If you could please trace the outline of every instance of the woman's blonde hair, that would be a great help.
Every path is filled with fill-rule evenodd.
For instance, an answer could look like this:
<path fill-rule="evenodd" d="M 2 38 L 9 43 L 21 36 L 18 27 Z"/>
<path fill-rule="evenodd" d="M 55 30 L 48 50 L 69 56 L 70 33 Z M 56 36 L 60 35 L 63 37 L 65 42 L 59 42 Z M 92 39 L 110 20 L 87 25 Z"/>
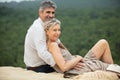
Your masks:
<path fill-rule="evenodd" d="M 45 22 L 44 25 L 44 29 L 45 31 L 52 27 L 53 27 L 57 24 L 61 25 L 61 23 L 58 19 L 54 18 L 50 20 Z M 63 49 L 66 49 L 64 45 L 61 43 L 57 45 L 59 46 L 59 47 Z"/>
<path fill-rule="evenodd" d="M 44 25 L 44 30 L 46 30 L 50 28 L 51 27 L 52 27 L 57 24 L 61 25 L 61 23 L 58 19 L 54 18 L 53 19 L 49 19 L 51 20 L 45 22 Z"/>

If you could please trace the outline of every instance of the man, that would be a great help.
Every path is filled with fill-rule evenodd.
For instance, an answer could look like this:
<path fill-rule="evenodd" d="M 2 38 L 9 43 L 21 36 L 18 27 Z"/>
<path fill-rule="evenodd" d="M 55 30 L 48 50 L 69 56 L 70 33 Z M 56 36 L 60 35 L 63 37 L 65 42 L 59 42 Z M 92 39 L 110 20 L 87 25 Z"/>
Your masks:
<path fill-rule="evenodd" d="M 46 21 L 51 19 L 55 17 L 56 4 L 53 2 L 49 0 L 50 1 L 46 0 L 43 0 L 40 5 L 39 12 L 39 18 L 35 20 L 31 26 L 28 30 L 27 34 L 26 35 L 24 49 L 25 47 L 24 56 L 24 62 L 28 70 L 32 70 L 38 72 L 46 72 L 46 73 L 54 71 L 54 69 L 52 68 L 55 64 L 55 62 L 51 54 L 47 51 L 46 42 L 46 37 L 45 32 L 43 27 L 43 23 Z M 58 40 L 58 43 L 60 43 L 60 40 Z"/>

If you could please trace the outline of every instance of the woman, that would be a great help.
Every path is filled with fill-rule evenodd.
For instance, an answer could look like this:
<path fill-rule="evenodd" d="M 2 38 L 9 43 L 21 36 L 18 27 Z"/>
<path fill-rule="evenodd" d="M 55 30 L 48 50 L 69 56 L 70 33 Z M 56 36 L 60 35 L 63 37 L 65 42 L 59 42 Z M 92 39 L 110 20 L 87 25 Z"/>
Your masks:
<path fill-rule="evenodd" d="M 44 27 L 45 32 L 46 30 L 47 44 L 48 50 L 52 55 L 56 63 L 56 67 L 55 65 L 54 68 L 57 72 L 59 72 L 67 74 L 69 73 L 74 74 L 81 74 L 85 72 L 89 72 L 99 70 L 107 70 L 107 69 L 111 63 L 112 64 L 113 64 L 113 60 L 111 54 L 111 53 L 108 42 L 107 41 L 103 39 L 97 42 L 89 51 L 84 58 L 81 56 L 77 55 L 75 56 L 71 55 L 69 51 L 62 45 L 64 44 L 59 44 L 56 42 L 59 38 L 61 33 L 60 21 L 54 18 L 49 21 L 45 22 Z M 117 69 L 120 69 L 119 65 L 118 67 L 117 65 Z M 114 64 L 112 67 L 116 67 Z M 110 67 L 109 70 L 111 69 Z M 100 61 L 101 60 L 103 61 Z"/>

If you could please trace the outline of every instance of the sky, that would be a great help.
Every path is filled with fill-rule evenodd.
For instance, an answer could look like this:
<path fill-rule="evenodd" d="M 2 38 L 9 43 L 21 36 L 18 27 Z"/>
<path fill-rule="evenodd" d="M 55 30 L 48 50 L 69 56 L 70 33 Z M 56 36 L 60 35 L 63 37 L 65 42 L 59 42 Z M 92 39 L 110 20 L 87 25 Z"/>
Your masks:
<path fill-rule="evenodd" d="M 9 2 L 14 1 L 18 2 L 23 1 L 35 1 L 33 0 L 0 0 L 0 2 Z"/>

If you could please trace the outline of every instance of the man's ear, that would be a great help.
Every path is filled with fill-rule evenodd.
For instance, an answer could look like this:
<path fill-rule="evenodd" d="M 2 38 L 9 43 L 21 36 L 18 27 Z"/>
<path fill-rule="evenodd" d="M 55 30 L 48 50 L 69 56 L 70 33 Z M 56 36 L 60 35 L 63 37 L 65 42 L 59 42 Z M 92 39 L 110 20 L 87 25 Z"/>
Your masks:
<path fill-rule="evenodd" d="M 42 10 L 38 10 L 39 17 L 41 15 L 43 11 Z"/>

